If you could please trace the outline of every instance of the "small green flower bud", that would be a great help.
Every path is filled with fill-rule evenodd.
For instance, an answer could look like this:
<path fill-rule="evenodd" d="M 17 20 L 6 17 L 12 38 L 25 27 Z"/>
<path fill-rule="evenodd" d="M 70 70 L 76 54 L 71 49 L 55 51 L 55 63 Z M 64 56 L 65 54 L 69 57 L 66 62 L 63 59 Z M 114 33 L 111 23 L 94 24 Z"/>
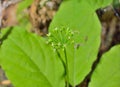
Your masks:
<path fill-rule="evenodd" d="M 58 46 L 61 46 L 61 43 L 59 41 Z"/>
<path fill-rule="evenodd" d="M 58 30 L 57 26 L 54 30 L 54 31 L 58 31 Z"/>
<path fill-rule="evenodd" d="M 66 44 L 63 44 L 63 47 L 66 48 Z"/>
<path fill-rule="evenodd" d="M 69 36 L 68 39 L 69 40 L 72 38 Z"/>
<path fill-rule="evenodd" d="M 52 42 L 51 45 L 53 47 L 56 45 Z"/>
<path fill-rule="evenodd" d="M 51 33 L 48 33 L 47 36 L 50 37 L 51 35 Z"/>

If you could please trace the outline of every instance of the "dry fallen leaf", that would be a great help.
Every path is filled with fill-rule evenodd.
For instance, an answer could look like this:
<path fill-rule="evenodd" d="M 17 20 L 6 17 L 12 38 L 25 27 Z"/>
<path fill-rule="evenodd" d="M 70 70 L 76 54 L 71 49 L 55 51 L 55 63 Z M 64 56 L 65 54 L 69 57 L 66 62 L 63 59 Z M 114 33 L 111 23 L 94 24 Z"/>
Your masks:
<path fill-rule="evenodd" d="M 1 82 L 0 81 L 0 85 L 10 85 L 11 83 L 11 81 L 9 80 L 5 80 Z"/>
<path fill-rule="evenodd" d="M 12 26 L 17 24 L 16 15 L 17 3 L 21 1 L 22 0 L 1 0 L 0 3 L 0 28 L 2 28 L 8 26 Z"/>
<path fill-rule="evenodd" d="M 32 26 L 33 26 L 31 31 L 36 33 L 40 35 L 46 35 L 47 32 L 48 34 L 48 28 L 51 21 L 53 17 L 58 9 L 59 5 L 62 1 L 63 0 L 34 0 L 34 1 L 30 7 L 29 10 L 30 22 L 31 20 Z"/>

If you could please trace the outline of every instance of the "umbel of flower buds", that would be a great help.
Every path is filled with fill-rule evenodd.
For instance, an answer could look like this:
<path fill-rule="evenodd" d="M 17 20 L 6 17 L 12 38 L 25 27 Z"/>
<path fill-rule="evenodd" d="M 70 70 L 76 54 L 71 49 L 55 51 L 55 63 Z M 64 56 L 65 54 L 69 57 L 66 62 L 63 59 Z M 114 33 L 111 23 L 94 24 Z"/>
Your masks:
<path fill-rule="evenodd" d="M 73 39 L 74 35 L 74 33 L 69 27 L 65 28 L 67 27 L 59 27 L 61 28 L 56 27 L 56 28 L 52 30 L 52 31 L 47 34 L 48 38 L 48 39 L 47 43 L 51 45 L 54 49 L 60 49 L 64 48 L 69 44 L 73 44 L 74 42 L 74 37 Z"/>

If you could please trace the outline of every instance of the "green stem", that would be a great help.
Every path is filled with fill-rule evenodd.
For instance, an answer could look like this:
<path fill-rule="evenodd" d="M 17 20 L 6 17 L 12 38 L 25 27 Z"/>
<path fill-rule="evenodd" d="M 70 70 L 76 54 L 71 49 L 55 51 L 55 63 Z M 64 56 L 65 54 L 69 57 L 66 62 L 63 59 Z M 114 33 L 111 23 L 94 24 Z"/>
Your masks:
<path fill-rule="evenodd" d="M 68 62 L 67 57 L 66 48 L 64 46 L 63 51 L 64 49 L 65 62 L 64 61 L 61 56 L 59 52 L 58 51 L 57 49 L 56 52 L 58 56 L 60 59 L 60 60 L 62 63 L 65 69 L 66 81 L 66 87 L 69 87 L 69 79 L 68 66 Z"/>
<path fill-rule="evenodd" d="M 68 62 L 67 57 L 66 48 L 65 47 L 63 48 L 65 57 L 66 66 L 65 70 L 66 68 L 66 79 L 67 83 L 66 81 L 66 87 L 69 87 L 69 77 L 68 66 Z"/>
<path fill-rule="evenodd" d="M 60 59 L 60 60 L 62 63 L 64 67 L 64 69 L 66 69 L 66 67 L 65 63 L 62 58 L 60 54 L 56 48 L 56 52 L 58 56 Z M 65 71 L 65 75 L 67 73 L 66 70 Z"/>

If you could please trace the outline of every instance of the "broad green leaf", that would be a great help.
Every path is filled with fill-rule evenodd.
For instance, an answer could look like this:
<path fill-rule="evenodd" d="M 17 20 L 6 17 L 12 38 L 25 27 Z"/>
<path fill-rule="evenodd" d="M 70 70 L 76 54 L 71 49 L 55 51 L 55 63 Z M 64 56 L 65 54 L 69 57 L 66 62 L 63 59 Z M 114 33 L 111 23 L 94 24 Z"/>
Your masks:
<path fill-rule="evenodd" d="M 64 26 L 71 27 L 69 28 L 76 32 L 77 30 L 78 34 L 75 37 L 76 44 L 74 45 L 80 45 L 79 49 L 74 49 L 74 46 L 68 46 L 67 49 L 68 66 L 69 70 L 69 81 L 72 86 L 74 86 L 78 84 L 84 79 L 86 75 L 90 72 L 93 61 L 95 60 L 97 55 L 100 43 L 100 33 L 101 29 L 99 21 L 95 12 L 95 8 L 91 7 L 91 4 L 87 3 L 87 1 L 83 0 L 66 0 L 68 1 L 64 1 L 60 7 L 59 11 L 58 11 L 53 20 L 51 24 L 49 29 L 52 30 L 56 27 Z"/>
<path fill-rule="evenodd" d="M 59 60 L 59 59 L 51 49 L 46 43 L 44 39 L 36 35 L 28 33 L 28 32 L 21 28 L 24 28 L 22 27 L 14 27 L 11 33 L 5 41 L 4 40 L 0 49 L 0 63 L 2 66 L 7 76 L 11 81 L 15 87 L 64 87 L 64 80 L 63 75 L 64 77 L 64 71 L 62 63 Z"/>
<path fill-rule="evenodd" d="M 113 47 L 111 50 L 104 54 L 101 58 L 101 60 L 99 64 L 93 74 L 91 82 L 89 86 L 90 87 L 119 87 L 120 85 L 120 45 Z"/>

